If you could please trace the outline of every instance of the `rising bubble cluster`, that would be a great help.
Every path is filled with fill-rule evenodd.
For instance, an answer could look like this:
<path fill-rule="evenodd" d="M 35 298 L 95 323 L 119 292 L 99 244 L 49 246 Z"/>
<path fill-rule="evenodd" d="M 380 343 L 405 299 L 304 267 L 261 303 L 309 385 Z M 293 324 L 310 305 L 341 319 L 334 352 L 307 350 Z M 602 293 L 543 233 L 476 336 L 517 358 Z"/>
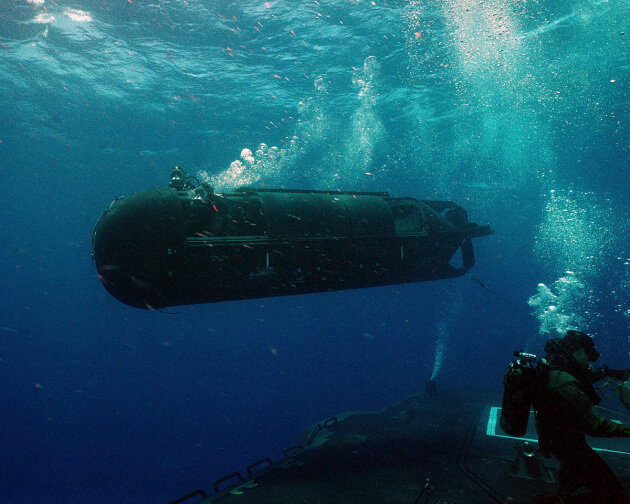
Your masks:
<path fill-rule="evenodd" d="M 456 290 L 454 296 L 449 305 L 446 309 L 437 325 L 437 334 L 433 368 L 430 379 L 432 381 L 436 379 L 440 372 L 443 363 L 444 357 L 450 338 L 450 327 L 453 320 L 456 320 L 461 311 L 463 301 L 463 297 L 460 290 Z"/>
<path fill-rule="evenodd" d="M 248 148 L 243 149 L 239 159 L 233 161 L 227 169 L 215 175 L 203 170 L 199 175 L 209 181 L 219 190 L 233 189 L 242 185 L 261 184 L 277 185 L 279 181 L 292 181 L 309 180 L 308 185 L 321 189 L 336 189 L 360 186 L 361 182 L 373 174 L 370 170 L 376 151 L 385 133 L 382 123 L 375 110 L 378 93 L 379 64 L 375 56 L 368 56 L 361 67 L 353 71 L 350 84 L 354 92 L 355 108 L 349 118 L 338 118 L 331 116 L 329 102 L 331 98 L 327 79 L 321 75 L 313 80 L 314 94 L 299 103 L 298 112 L 299 116 L 293 136 L 287 145 L 280 148 L 275 146 L 269 147 L 262 142 L 254 153 Z"/>
<path fill-rule="evenodd" d="M 569 270 L 574 273 L 564 274 L 549 287 L 543 283 L 538 284 L 536 293 L 528 301 L 540 323 L 540 333 L 561 332 L 601 320 L 607 298 L 616 303 L 626 304 L 620 297 L 623 290 L 610 283 L 602 293 L 601 278 L 610 276 L 611 258 L 617 256 L 619 248 L 623 245 L 620 230 L 622 226 L 609 201 L 598 197 L 594 193 L 572 190 L 552 190 L 548 193 L 541 223 L 537 230 L 534 249 L 542 267 L 552 272 Z M 594 291 L 600 291 L 599 295 L 593 295 Z"/>
<path fill-rule="evenodd" d="M 231 163 L 228 169 L 216 175 L 210 175 L 205 171 L 201 171 L 199 175 L 202 179 L 211 183 L 213 187 L 220 191 L 233 190 L 239 187 L 257 184 L 262 181 L 271 179 L 276 175 L 280 175 L 292 166 L 296 155 L 295 145 L 298 139 L 292 138 L 287 148 L 281 149 L 275 146 L 269 147 L 264 143 L 260 144 L 254 152 L 247 148 L 243 149 L 239 158 Z"/>
<path fill-rule="evenodd" d="M 570 329 L 583 329 L 585 322 L 581 314 L 588 298 L 588 290 L 572 271 L 567 271 L 564 275 L 556 280 L 551 287 L 542 283 L 538 284 L 536 294 L 529 298 L 528 302 L 540 324 L 540 334 L 556 333 L 563 334 Z"/>
<path fill-rule="evenodd" d="M 594 194 L 570 190 L 553 190 L 549 193 L 541 223 L 536 236 L 535 252 L 545 265 L 557 269 L 575 271 L 578 275 L 591 276 L 598 273 L 600 262 L 605 260 L 616 248 L 614 231 L 615 227 L 614 213 L 610 207 L 602 204 Z"/>

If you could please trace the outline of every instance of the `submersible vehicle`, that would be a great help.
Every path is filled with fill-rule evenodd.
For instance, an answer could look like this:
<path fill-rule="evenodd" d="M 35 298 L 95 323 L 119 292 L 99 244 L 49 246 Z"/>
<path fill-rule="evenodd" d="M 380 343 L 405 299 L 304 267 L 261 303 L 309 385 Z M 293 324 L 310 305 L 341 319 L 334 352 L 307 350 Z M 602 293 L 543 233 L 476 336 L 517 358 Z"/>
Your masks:
<path fill-rule="evenodd" d="M 471 239 L 492 234 L 493 229 L 469 221 L 465 210 L 452 201 L 417 200 L 410 197 L 392 198 L 388 193 L 271 189 L 244 187 L 230 193 L 217 194 L 207 182 L 194 185 L 181 167 L 172 169 L 169 187 L 135 194 L 114 200 L 96 224 L 93 235 L 93 255 L 99 277 L 107 290 L 119 301 L 138 308 L 161 308 L 169 306 L 317 292 L 452 278 L 465 274 L 475 262 Z M 462 256 L 461 267 L 451 266 L 450 261 L 459 249 Z"/>

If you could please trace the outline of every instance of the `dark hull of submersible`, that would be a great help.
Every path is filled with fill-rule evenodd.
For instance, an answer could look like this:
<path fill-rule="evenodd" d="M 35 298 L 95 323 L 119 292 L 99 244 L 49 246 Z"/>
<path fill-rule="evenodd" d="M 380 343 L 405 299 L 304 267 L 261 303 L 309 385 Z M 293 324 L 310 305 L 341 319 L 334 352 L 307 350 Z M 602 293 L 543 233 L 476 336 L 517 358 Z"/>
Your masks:
<path fill-rule="evenodd" d="M 475 264 L 471 239 L 491 234 L 492 229 L 468 221 L 467 214 L 461 207 L 450 201 L 419 201 L 412 198 L 392 198 L 386 193 L 281 190 L 244 188 L 228 194 L 215 194 L 208 184 L 191 185 L 181 169 L 175 168 L 169 188 L 139 193 L 115 200 L 97 222 L 93 237 L 93 255 L 99 277 L 107 290 L 117 299 L 131 306 L 148 309 L 179 305 L 309 293 L 459 277 Z M 462 267 L 455 267 L 448 263 L 459 248 L 462 253 Z"/>

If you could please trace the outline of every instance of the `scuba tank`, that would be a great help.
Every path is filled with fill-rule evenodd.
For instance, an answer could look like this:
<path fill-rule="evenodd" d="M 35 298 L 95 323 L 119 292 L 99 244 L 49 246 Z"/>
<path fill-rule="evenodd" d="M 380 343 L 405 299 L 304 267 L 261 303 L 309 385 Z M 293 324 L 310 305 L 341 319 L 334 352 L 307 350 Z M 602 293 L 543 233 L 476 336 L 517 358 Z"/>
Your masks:
<path fill-rule="evenodd" d="M 526 433 L 530 410 L 537 390 L 537 374 L 535 365 L 536 355 L 515 350 L 514 354 L 518 359 L 510 363 L 504 378 L 504 390 L 500 420 L 500 427 L 506 434 L 517 437 L 522 436 Z"/>

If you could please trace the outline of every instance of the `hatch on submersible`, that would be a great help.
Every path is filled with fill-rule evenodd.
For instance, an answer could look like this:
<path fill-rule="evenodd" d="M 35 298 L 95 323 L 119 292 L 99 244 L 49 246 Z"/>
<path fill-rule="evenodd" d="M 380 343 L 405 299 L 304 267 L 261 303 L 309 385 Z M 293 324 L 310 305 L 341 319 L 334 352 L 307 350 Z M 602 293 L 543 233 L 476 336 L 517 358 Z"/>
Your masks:
<path fill-rule="evenodd" d="M 450 201 L 417 200 L 409 197 L 393 198 L 387 193 L 273 189 L 243 187 L 231 193 L 217 194 L 208 183 L 193 184 L 182 168 L 174 167 L 168 188 L 142 192 L 114 200 L 97 222 L 93 235 L 93 255 L 100 280 L 111 295 L 127 305 L 146 309 L 180 305 L 368 287 L 451 278 L 462 275 L 474 265 L 472 239 L 492 234 L 493 229 L 469 221 L 465 209 Z M 462 267 L 454 266 L 448 263 L 459 248 L 462 255 Z"/>

